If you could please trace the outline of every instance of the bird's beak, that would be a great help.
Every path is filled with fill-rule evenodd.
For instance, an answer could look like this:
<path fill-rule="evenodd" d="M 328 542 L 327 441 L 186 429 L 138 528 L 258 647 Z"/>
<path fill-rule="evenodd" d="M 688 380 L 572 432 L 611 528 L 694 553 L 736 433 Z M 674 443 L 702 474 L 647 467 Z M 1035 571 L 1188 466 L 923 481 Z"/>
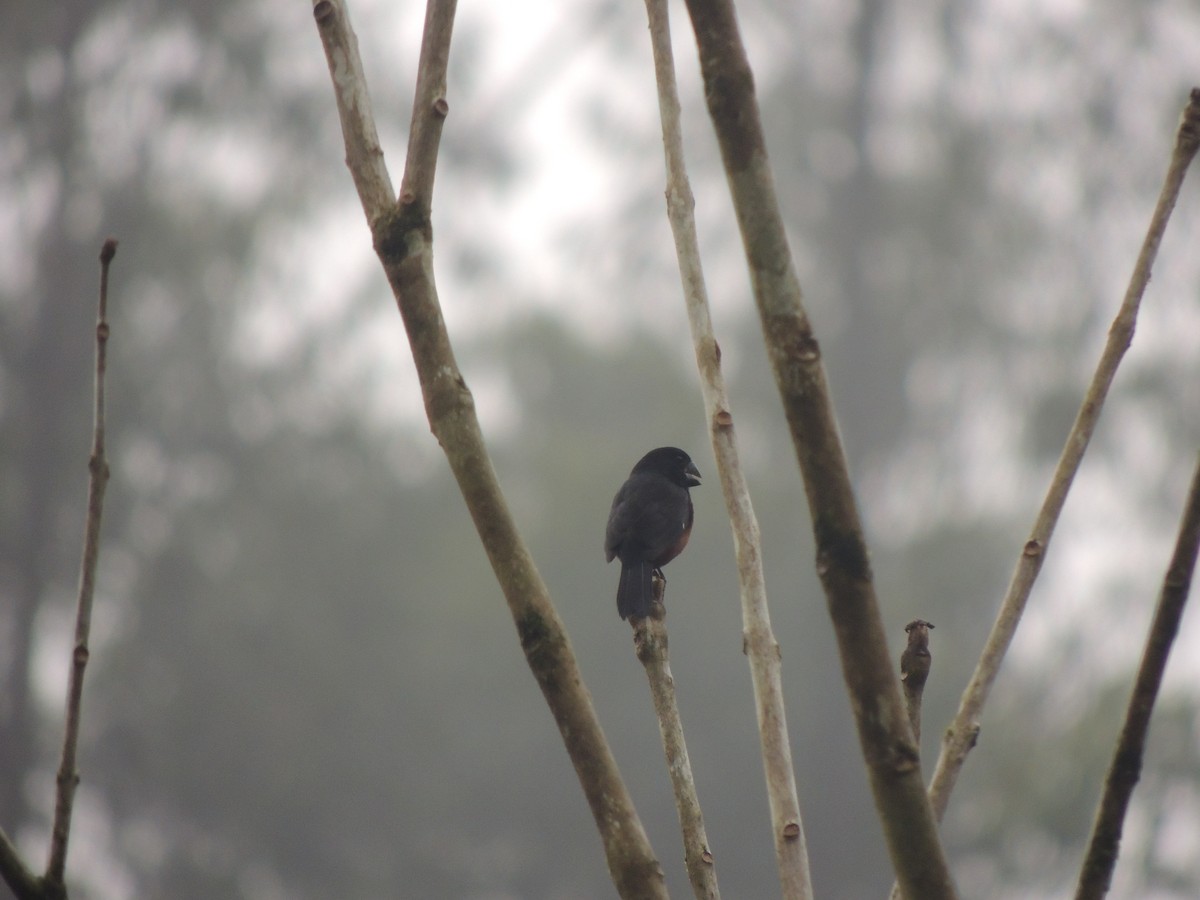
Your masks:
<path fill-rule="evenodd" d="M 689 486 L 695 486 L 701 484 L 701 475 L 693 462 L 689 462 L 684 473 Z"/>

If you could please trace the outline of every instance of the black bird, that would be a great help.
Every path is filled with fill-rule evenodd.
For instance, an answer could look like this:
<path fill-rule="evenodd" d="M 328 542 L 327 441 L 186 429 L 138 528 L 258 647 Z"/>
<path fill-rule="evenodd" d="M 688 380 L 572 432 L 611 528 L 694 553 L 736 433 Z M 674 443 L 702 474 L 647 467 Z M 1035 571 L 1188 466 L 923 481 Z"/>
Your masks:
<path fill-rule="evenodd" d="M 687 453 L 675 447 L 661 447 L 646 454 L 634 467 L 614 498 L 606 529 L 605 550 L 607 562 L 619 557 L 621 564 L 621 573 L 617 596 L 618 611 L 622 619 L 648 616 L 653 597 L 652 574 L 680 554 L 689 540 L 695 515 L 688 488 L 701 484 L 700 474 Z"/>

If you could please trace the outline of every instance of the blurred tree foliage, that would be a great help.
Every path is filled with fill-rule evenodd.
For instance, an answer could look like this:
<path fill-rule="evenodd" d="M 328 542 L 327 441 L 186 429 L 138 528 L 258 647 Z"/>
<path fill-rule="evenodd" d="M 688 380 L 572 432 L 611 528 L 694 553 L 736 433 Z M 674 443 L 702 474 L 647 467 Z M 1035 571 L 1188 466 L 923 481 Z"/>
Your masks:
<path fill-rule="evenodd" d="M 405 349 L 358 220 L 340 215 L 350 194 L 318 44 L 304 4 L 68 2 L 10 8 L 0 43 L 4 215 L 0 259 L 0 785 L 0 822 L 33 849 L 43 838 L 61 711 L 58 688 L 83 515 L 95 257 L 106 233 L 122 240 L 114 272 L 110 488 L 82 767 L 84 808 L 70 852 L 80 897 L 607 897 L 610 891 L 591 822 L 457 494 L 415 409 Z M 859 4 L 744 7 L 776 170 L 869 520 L 885 613 L 895 636 L 916 615 L 937 623 L 926 713 L 927 757 L 970 671 L 1110 309 L 1115 307 L 1163 166 L 1200 16 L 1187 3 L 1013 11 L 1006 4 Z M 657 126 L 639 6 L 593 2 L 561 47 L 549 38 L 508 83 L 490 83 L 488 27 L 463 9 L 436 224 L 447 312 L 513 505 L 569 627 L 608 733 L 672 885 L 684 885 L 675 818 L 640 669 L 612 607 L 615 573 L 603 567 L 601 532 L 612 490 L 646 446 L 681 443 L 711 472 L 661 202 Z M 950 848 L 969 896 L 1048 896 L 1071 881 L 1123 699 L 1132 643 L 1147 619 L 1200 419 L 1196 356 L 1194 217 L 1181 208 L 1078 504 L 1056 544 L 1020 671 L 1007 676 L 951 811 Z M 693 92 L 689 145 L 737 421 L 761 522 L 816 887 L 823 897 L 882 896 L 889 879 L 811 563 L 802 496 L 747 303 L 740 251 L 701 104 Z M 715 478 L 707 481 L 689 554 L 669 572 L 673 665 L 709 830 L 729 896 L 770 896 L 775 884 L 732 561 Z M 1177 837 L 1200 827 L 1194 696 L 1177 695 L 1159 713 L 1120 883 L 1129 895 L 1196 896 L 1200 879 Z M 527 226 L 511 226 L 489 206 L 536 183 L 538 164 L 520 138 L 532 118 L 541 141 L 571 129 L 620 172 L 619 189 L 546 223 L 564 270 L 547 284 Z M 412 65 L 381 5 L 355 4 L 387 148 L 397 157 Z M 576 84 L 572 116 L 548 122 L 539 103 L 556 82 Z M 1090 557 L 1077 548 L 1120 538 L 1137 552 Z M 611 67 L 580 86 L 576 62 L 590 53 Z M 347 269 L 312 281 L 324 258 Z M 1097 530 L 1118 515 L 1126 531 Z"/>

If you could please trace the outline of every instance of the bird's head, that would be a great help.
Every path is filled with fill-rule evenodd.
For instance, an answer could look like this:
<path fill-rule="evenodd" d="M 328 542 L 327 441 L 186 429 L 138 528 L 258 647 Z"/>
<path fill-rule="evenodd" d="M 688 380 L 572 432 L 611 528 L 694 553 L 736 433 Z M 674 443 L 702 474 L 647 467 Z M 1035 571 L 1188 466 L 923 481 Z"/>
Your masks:
<path fill-rule="evenodd" d="M 634 467 L 631 474 L 650 472 L 662 475 L 681 487 L 688 488 L 701 484 L 701 475 L 688 454 L 682 450 L 674 447 L 661 447 L 647 453 Z"/>

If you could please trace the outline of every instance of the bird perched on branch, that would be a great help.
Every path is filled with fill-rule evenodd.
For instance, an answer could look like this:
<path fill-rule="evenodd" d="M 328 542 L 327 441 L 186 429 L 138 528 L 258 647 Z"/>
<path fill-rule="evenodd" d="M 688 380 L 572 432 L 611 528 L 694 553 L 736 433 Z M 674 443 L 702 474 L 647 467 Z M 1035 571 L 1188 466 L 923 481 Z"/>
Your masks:
<path fill-rule="evenodd" d="M 617 558 L 621 561 L 621 573 L 617 596 L 618 611 L 622 619 L 648 616 L 653 596 L 652 576 L 682 552 L 690 537 L 694 515 L 689 489 L 701 483 L 700 474 L 687 453 L 675 447 L 661 447 L 646 454 L 634 467 L 614 498 L 606 529 L 605 550 L 607 562 Z"/>

